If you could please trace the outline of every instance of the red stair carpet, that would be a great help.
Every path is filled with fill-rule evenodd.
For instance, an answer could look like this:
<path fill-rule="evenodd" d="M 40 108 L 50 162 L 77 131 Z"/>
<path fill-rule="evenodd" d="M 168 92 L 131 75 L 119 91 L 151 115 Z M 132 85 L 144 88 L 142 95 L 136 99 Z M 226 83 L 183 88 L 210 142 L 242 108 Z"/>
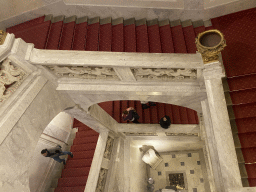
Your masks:
<path fill-rule="evenodd" d="M 252 187 L 256 187 L 256 164 L 246 164 L 247 163 L 252 163 L 256 162 L 256 88 L 256 56 L 256 40 L 255 36 L 256 32 L 256 8 L 247 10 L 223 16 L 212 20 L 213 27 L 218 29 L 224 34 L 227 44 L 227 46 L 222 53 L 223 61 L 227 76 L 227 80 L 229 87 L 229 92 L 233 105 L 232 107 L 234 112 L 237 129 L 245 162 L 245 166 L 247 172 L 249 185 Z"/>
<path fill-rule="evenodd" d="M 199 122 L 197 114 L 197 112 L 191 109 L 175 105 L 169 104 L 160 103 L 156 103 L 156 106 L 152 106 L 148 109 L 142 110 L 142 106 L 140 101 L 130 101 L 124 100 L 126 101 L 111 101 L 99 103 L 100 108 L 101 107 L 111 116 L 119 123 L 127 123 L 122 120 L 122 112 L 129 107 L 134 107 L 135 111 L 136 110 L 140 117 L 139 122 L 141 123 L 154 124 L 158 124 L 161 118 L 167 115 L 170 117 L 173 124 L 198 124 Z"/>
<path fill-rule="evenodd" d="M 58 186 L 55 190 L 55 192 L 84 192 L 84 191 L 89 173 L 91 164 L 96 146 L 99 134 L 87 126 L 75 119 L 74 120 L 73 127 L 78 127 L 78 131 L 74 140 L 73 141 L 73 146 L 71 147 L 71 151 L 75 157 L 72 158 L 68 157 L 66 164 L 63 169 L 61 177 L 58 181 Z"/>

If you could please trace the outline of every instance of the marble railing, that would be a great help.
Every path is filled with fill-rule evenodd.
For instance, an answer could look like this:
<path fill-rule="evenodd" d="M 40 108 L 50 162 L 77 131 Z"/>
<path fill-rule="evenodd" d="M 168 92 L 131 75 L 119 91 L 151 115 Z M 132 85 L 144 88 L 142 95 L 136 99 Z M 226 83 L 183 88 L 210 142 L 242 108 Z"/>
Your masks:
<path fill-rule="evenodd" d="M 44 66 L 59 78 L 63 78 L 64 77 L 69 78 L 92 79 L 104 80 L 125 81 L 133 82 L 154 81 L 194 81 L 201 78 L 203 63 L 201 54 L 177 54 L 155 53 L 140 53 L 114 52 L 75 51 L 57 50 L 44 50 L 36 49 L 32 46 L 27 50 L 26 57 L 27 61 L 34 65 L 40 65 Z"/>
<path fill-rule="evenodd" d="M 159 137 L 166 136 L 200 136 L 200 130 L 199 125 L 195 124 L 173 124 L 169 127 L 171 128 L 165 129 L 161 128 L 160 125 L 150 124 L 141 124 L 137 125 L 131 124 L 118 124 L 117 127 L 117 131 L 120 132 L 124 133 L 127 136 L 161 136 Z"/>

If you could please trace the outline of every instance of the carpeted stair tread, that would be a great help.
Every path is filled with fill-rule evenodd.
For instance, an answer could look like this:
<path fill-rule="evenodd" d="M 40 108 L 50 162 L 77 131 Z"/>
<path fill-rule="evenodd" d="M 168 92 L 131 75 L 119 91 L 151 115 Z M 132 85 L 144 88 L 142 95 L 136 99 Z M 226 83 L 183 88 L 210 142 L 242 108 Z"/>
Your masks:
<path fill-rule="evenodd" d="M 248 178 L 248 181 L 250 185 L 250 187 L 256 187 L 256 179 L 254 178 Z"/>
<path fill-rule="evenodd" d="M 89 130 L 87 131 L 80 131 L 76 133 L 76 137 L 79 138 L 92 136 L 96 136 L 99 134 L 93 130 Z"/>
<path fill-rule="evenodd" d="M 252 163 L 256 162 L 256 148 L 252 147 L 254 148 L 243 148 L 241 149 L 242 151 L 245 163 Z"/>
<path fill-rule="evenodd" d="M 147 26 L 145 25 L 138 25 L 140 26 L 136 26 L 136 48 L 137 46 L 136 52 L 144 52 L 148 53 L 149 51 L 148 35 L 147 30 Z"/>
<path fill-rule="evenodd" d="M 78 127 L 78 132 L 84 131 L 88 131 L 92 130 L 92 129 L 86 126 L 82 126 L 84 127 Z"/>
<path fill-rule="evenodd" d="M 236 105 L 232 106 L 236 119 L 243 118 L 256 117 L 256 103 L 248 103 L 250 104 L 246 104 Z"/>
<path fill-rule="evenodd" d="M 169 24 L 167 25 L 166 25 L 159 27 L 159 29 L 161 41 L 162 52 L 165 53 L 174 53 L 174 50 L 173 41 L 171 29 Z"/>
<path fill-rule="evenodd" d="M 256 132 L 256 117 L 252 117 L 250 118 L 238 119 L 234 120 L 236 121 L 236 125 L 237 127 L 238 133 L 255 132 Z"/>
<path fill-rule="evenodd" d="M 150 121 L 151 119 L 150 123 L 153 124 L 158 124 L 159 123 L 158 114 L 157 106 L 151 106 L 150 109 L 150 118 L 151 116 Z"/>
<path fill-rule="evenodd" d="M 240 140 L 241 146 L 241 148 L 245 148 L 256 147 L 256 132 L 252 132 L 254 133 L 239 133 L 238 135 Z"/>
<path fill-rule="evenodd" d="M 173 122 L 175 122 L 175 124 L 179 124 L 183 123 L 181 122 L 180 107 L 175 105 L 172 105 L 171 108 L 172 110 Z"/>
<path fill-rule="evenodd" d="M 97 142 L 98 136 L 99 135 L 94 135 L 96 136 L 89 136 L 85 138 L 75 138 L 73 141 L 73 145 L 85 144 L 88 143 Z"/>
<path fill-rule="evenodd" d="M 183 27 L 183 31 L 186 44 L 187 52 L 190 53 L 196 53 L 197 49 L 195 43 L 195 34 L 193 26 L 191 25 L 192 26 Z"/>
<path fill-rule="evenodd" d="M 74 119 L 73 124 L 73 128 L 82 127 L 84 127 L 90 129 L 90 128 L 75 118 Z"/>
<path fill-rule="evenodd" d="M 249 74 L 251 75 L 247 75 L 230 78 L 227 78 L 227 80 L 229 87 L 230 91 L 232 91 L 248 89 L 256 88 L 256 74 Z"/>
<path fill-rule="evenodd" d="M 99 51 L 111 51 L 112 35 L 112 25 L 111 23 L 107 23 L 107 24 L 100 25 L 99 42 Z"/>
<path fill-rule="evenodd" d="M 76 24 L 73 20 L 73 22 L 65 23 L 64 22 L 61 36 L 59 49 L 62 50 L 71 50 L 72 48 L 73 38 Z"/>
<path fill-rule="evenodd" d="M 54 192 L 84 192 L 85 186 L 79 186 L 75 187 L 59 187 L 54 190 Z"/>
<path fill-rule="evenodd" d="M 73 160 L 82 159 L 89 159 L 93 157 L 94 155 L 95 150 L 93 148 L 92 150 L 84 151 L 79 151 L 75 152 L 77 151 L 71 152 L 73 153 L 73 157 L 72 159 L 69 155 L 68 158 L 69 159 Z"/>
<path fill-rule="evenodd" d="M 232 104 L 234 105 L 243 104 L 252 103 L 256 102 L 256 88 L 252 89 L 249 89 L 237 91 L 230 92 L 230 95 L 232 100 Z"/>
<path fill-rule="evenodd" d="M 247 172 L 248 178 L 252 178 L 256 179 L 256 164 L 245 164 L 245 167 Z"/>
<path fill-rule="evenodd" d="M 59 44 L 62 31 L 63 25 L 63 21 L 58 21 L 60 22 L 52 23 L 51 26 L 47 42 L 46 49 L 57 50 L 59 49 Z"/>
<path fill-rule="evenodd" d="M 135 107 L 136 111 L 140 117 L 140 119 L 138 121 L 141 123 L 143 123 L 144 114 L 141 103 L 140 101 L 135 101 Z"/>
<path fill-rule="evenodd" d="M 213 26 L 218 29 L 224 34 L 226 41 L 228 45 L 222 52 L 223 59 L 223 63 L 226 70 L 227 77 L 239 76 L 242 75 L 256 73 L 256 64 L 255 66 L 256 60 L 255 54 L 256 46 L 256 38 L 251 38 L 255 35 L 256 27 L 255 22 L 256 24 L 256 9 L 255 8 L 247 10 L 215 18 L 211 20 Z"/>
<path fill-rule="evenodd" d="M 122 101 L 121 101 L 120 105 L 121 113 L 122 113 L 129 107 L 128 103 L 129 105 L 128 100 L 124 100 Z"/>
<path fill-rule="evenodd" d="M 186 108 L 182 107 L 180 107 L 179 110 L 180 114 L 181 124 L 189 124 L 187 112 Z"/>
<path fill-rule="evenodd" d="M 58 181 L 58 187 L 70 187 L 85 186 L 86 184 L 87 178 L 89 177 L 85 176 L 81 176 L 83 177 L 74 177 L 64 178 L 60 178 Z"/>
<path fill-rule="evenodd" d="M 121 117 L 122 112 L 120 108 L 121 104 L 121 101 L 113 101 L 114 109 L 113 107 L 114 112 L 113 110 L 114 116 L 113 117 L 116 121 L 120 123 L 121 121 L 122 123 L 122 115 Z"/>
<path fill-rule="evenodd" d="M 89 151 L 95 149 L 97 143 L 96 142 L 94 143 L 83 144 L 75 145 L 71 146 L 71 151 L 74 152 L 85 151 Z"/>
<path fill-rule="evenodd" d="M 186 43 L 184 38 L 182 26 L 181 25 L 177 25 L 179 26 L 171 27 L 171 29 L 173 38 L 173 42 L 174 48 L 175 53 L 187 53 Z"/>
<path fill-rule="evenodd" d="M 127 52 L 136 52 L 136 29 L 135 24 L 131 24 L 129 25 L 125 25 L 124 28 L 124 51 Z"/>
<path fill-rule="evenodd" d="M 111 51 L 114 52 L 124 52 L 124 27 L 122 23 L 117 25 L 112 26 L 112 47 Z"/>
<path fill-rule="evenodd" d="M 73 44 L 73 45 L 72 49 L 75 50 L 85 50 L 86 46 L 87 31 L 88 23 L 86 22 L 82 22 L 84 23 L 76 24 L 74 37 Z"/>
<path fill-rule="evenodd" d="M 158 124 L 160 120 L 160 119 L 166 115 L 165 110 L 165 104 L 163 103 L 156 103 L 156 107 L 158 110 Z"/>
<path fill-rule="evenodd" d="M 74 168 L 90 167 L 91 166 L 92 158 L 87 158 L 85 159 L 69 159 L 66 164 L 65 167 L 65 169 Z"/>
<path fill-rule="evenodd" d="M 31 27 L 18 32 L 14 32 L 15 36 L 15 38 L 19 38 L 23 39 L 26 43 L 33 43 L 35 48 L 40 49 L 44 49 L 47 39 L 50 27 L 50 21 L 46 21 L 48 22 L 41 23 L 35 26 L 33 26 Z"/>
<path fill-rule="evenodd" d="M 7 33 L 16 33 L 18 32 L 29 28 L 35 26 L 44 22 L 45 16 L 41 16 L 43 17 L 39 17 L 25 22 L 8 28 L 6 30 Z"/>
<path fill-rule="evenodd" d="M 162 52 L 161 48 L 161 44 L 159 28 L 158 24 L 155 25 L 149 26 L 148 27 L 148 33 L 149 49 L 150 53 L 160 53 Z"/>
<path fill-rule="evenodd" d="M 207 26 L 209 27 L 205 27 L 205 31 L 211 30 L 215 28 L 212 26 Z"/>
<path fill-rule="evenodd" d="M 151 120 L 150 114 L 151 108 L 151 107 L 147 109 L 144 109 L 143 112 L 143 123 L 148 124 L 150 124 Z"/>
<path fill-rule="evenodd" d="M 87 34 L 86 47 L 86 51 L 98 51 L 99 34 L 99 30 L 100 26 L 99 22 L 96 23 L 88 25 Z"/>
<path fill-rule="evenodd" d="M 205 26 L 202 26 L 194 28 L 195 36 L 196 38 L 200 32 L 201 33 L 205 31 Z"/>
<path fill-rule="evenodd" d="M 115 104 L 111 101 L 109 102 L 110 101 L 104 102 L 98 103 L 98 105 L 102 108 L 111 116 L 113 116 L 113 104 Z"/>
<path fill-rule="evenodd" d="M 165 114 L 170 117 L 172 123 L 175 124 L 173 116 L 172 105 L 170 104 L 165 104 Z"/>
<path fill-rule="evenodd" d="M 195 111 L 191 109 L 187 108 L 186 107 L 188 118 L 189 125 L 190 124 L 198 124 L 196 116 L 198 115 L 194 113 L 196 112 Z"/>
<path fill-rule="evenodd" d="M 85 167 L 83 168 L 75 168 L 63 169 L 62 172 L 61 177 L 64 178 L 71 177 L 75 177 L 88 176 L 89 175 L 90 167 Z"/>

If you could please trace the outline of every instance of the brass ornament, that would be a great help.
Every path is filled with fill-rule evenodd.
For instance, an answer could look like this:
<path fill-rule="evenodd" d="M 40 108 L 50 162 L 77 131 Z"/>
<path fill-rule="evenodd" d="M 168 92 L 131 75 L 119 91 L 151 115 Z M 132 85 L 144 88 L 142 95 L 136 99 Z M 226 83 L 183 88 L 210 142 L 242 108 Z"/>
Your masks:
<path fill-rule="evenodd" d="M 203 58 L 204 64 L 216 61 L 218 61 L 220 52 L 227 46 L 225 41 L 224 36 L 219 30 L 213 29 L 215 30 L 210 30 L 199 33 L 197 37 L 196 36 L 196 41 L 195 41 L 198 52 L 200 52 Z"/>
<path fill-rule="evenodd" d="M 0 45 L 4 44 L 5 39 L 7 35 L 7 33 L 5 31 L 1 30 L 0 31 Z"/>

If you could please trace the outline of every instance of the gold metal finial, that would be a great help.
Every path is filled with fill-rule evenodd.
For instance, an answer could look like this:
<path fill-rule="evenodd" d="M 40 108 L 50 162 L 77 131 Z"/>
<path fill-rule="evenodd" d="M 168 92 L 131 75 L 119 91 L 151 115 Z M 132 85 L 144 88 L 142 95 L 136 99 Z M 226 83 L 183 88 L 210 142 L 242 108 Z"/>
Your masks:
<path fill-rule="evenodd" d="M 224 36 L 219 30 L 213 29 L 215 30 L 210 30 L 199 33 L 197 37 L 195 42 L 196 44 L 197 50 L 202 54 L 203 60 L 205 64 L 208 63 L 216 61 L 218 61 L 220 52 L 223 50 L 226 45 L 226 40 L 225 42 Z"/>
<path fill-rule="evenodd" d="M 1 30 L 0 31 L 0 45 L 4 44 L 5 39 L 7 35 L 7 33 L 5 31 Z"/>

